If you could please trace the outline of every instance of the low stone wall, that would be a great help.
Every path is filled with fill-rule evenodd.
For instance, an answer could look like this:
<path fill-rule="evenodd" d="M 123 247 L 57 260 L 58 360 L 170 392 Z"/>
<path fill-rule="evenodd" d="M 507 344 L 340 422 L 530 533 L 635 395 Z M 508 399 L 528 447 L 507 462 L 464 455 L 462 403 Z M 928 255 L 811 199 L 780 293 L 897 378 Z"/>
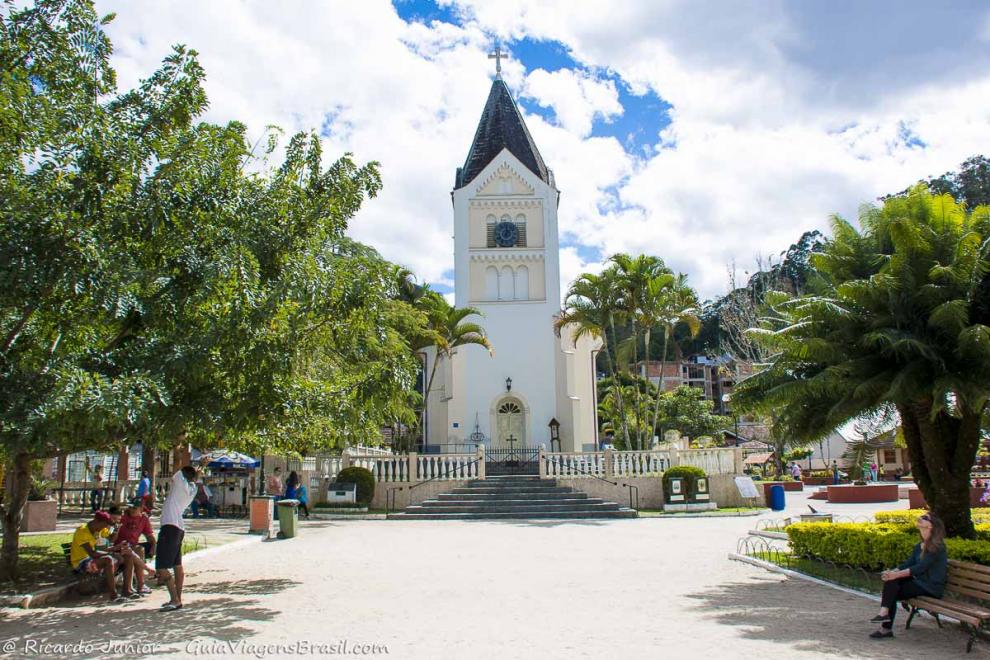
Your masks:
<path fill-rule="evenodd" d="M 763 489 L 757 486 L 758 498 L 741 498 L 734 480 L 736 475 L 714 475 L 708 477 L 711 500 L 715 502 L 721 507 L 767 506 Z"/>
<path fill-rule="evenodd" d="M 620 484 L 627 483 L 636 486 L 639 490 L 639 507 L 645 509 L 660 509 L 663 505 L 662 477 L 633 477 L 616 479 L 618 486 L 598 479 L 585 477 L 555 477 L 558 485 L 572 488 L 585 493 L 590 497 L 618 503 L 623 506 L 629 506 L 629 489 Z"/>
<path fill-rule="evenodd" d="M 415 488 L 409 489 L 412 484 L 404 483 L 376 482 L 374 496 L 370 505 L 371 509 L 385 509 L 389 490 L 401 486 L 401 490 L 396 490 L 390 508 L 395 511 L 410 505 L 417 504 L 428 499 L 434 499 L 438 494 L 451 491 L 455 488 L 464 487 L 468 481 L 460 480 L 436 480 L 422 483 Z"/>

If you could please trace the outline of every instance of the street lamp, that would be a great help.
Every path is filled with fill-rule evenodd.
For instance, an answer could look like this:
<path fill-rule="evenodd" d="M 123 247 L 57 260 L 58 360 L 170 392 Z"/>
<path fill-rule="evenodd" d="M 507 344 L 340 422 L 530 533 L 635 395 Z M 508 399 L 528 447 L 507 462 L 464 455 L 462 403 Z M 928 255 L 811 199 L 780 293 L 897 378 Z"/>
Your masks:
<path fill-rule="evenodd" d="M 738 446 L 739 442 L 738 426 L 739 422 L 738 415 L 736 415 L 734 410 L 732 410 L 734 419 L 735 435 L 735 445 Z M 722 397 L 723 404 L 727 404 L 731 401 L 731 393 L 725 393 Z M 725 406 L 723 405 L 723 411 Z"/>
<path fill-rule="evenodd" d="M 553 417 L 548 424 L 550 431 L 550 444 L 551 452 L 553 451 L 554 443 L 556 442 L 558 452 L 562 451 L 560 443 L 559 433 L 560 423 Z"/>
<path fill-rule="evenodd" d="M 507 377 L 505 381 L 506 391 L 510 393 L 512 385 L 512 381 L 511 377 Z"/>

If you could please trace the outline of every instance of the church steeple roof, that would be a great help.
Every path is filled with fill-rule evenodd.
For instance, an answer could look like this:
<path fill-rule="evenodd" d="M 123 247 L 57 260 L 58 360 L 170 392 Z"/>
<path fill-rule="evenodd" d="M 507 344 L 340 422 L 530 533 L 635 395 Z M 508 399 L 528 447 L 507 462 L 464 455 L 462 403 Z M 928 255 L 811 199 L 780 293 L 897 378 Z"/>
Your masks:
<path fill-rule="evenodd" d="M 530 170 L 543 181 L 549 183 L 549 173 L 543 160 L 504 81 L 499 77 L 495 77 L 474 138 L 463 167 L 457 169 L 455 188 L 459 189 L 474 179 L 505 147 Z"/>

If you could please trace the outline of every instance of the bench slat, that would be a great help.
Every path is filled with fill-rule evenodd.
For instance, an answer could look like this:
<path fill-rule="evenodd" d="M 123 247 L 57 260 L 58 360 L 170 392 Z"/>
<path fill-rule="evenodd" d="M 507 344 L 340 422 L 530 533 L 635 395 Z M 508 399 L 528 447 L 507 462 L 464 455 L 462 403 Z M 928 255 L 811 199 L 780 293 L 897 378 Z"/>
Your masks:
<path fill-rule="evenodd" d="M 990 577 L 990 566 L 986 566 L 970 562 L 966 562 L 950 559 L 948 562 L 949 567 L 952 568 L 964 570 L 976 573 L 981 573 Z"/>
<path fill-rule="evenodd" d="M 950 573 L 946 585 L 947 590 L 955 590 L 956 587 L 959 587 L 982 593 L 981 599 L 990 600 L 990 586 L 982 583 L 975 582 L 966 578 Z"/>
<path fill-rule="evenodd" d="M 987 600 L 988 598 L 986 591 L 970 589 L 962 586 L 955 586 L 950 590 L 954 593 L 963 595 L 982 600 Z"/>
<path fill-rule="evenodd" d="M 923 598 L 913 599 L 906 601 L 912 606 L 933 613 L 944 614 L 974 626 L 979 626 L 988 617 L 981 617 L 973 613 L 969 610 L 951 607 L 937 599 Z"/>
<path fill-rule="evenodd" d="M 962 577 L 977 582 L 985 584 L 990 588 L 990 574 L 970 570 L 965 568 L 953 567 L 949 567 L 948 574 L 950 579 L 953 575 Z"/>
<path fill-rule="evenodd" d="M 914 600 L 923 603 L 969 613 L 975 616 L 990 620 L 990 610 L 985 607 L 964 601 L 955 600 L 950 598 L 936 599 L 928 597 L 920 597 Z"/>

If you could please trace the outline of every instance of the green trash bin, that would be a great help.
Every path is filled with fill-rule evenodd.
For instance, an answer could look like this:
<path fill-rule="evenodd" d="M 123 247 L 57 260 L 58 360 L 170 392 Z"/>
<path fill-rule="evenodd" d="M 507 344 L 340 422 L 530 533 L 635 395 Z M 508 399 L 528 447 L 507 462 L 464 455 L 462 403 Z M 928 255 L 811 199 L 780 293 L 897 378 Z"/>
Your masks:
<path fill-rule="evenodd" d="M 296 536 L 298 523 L 298 511 L 299 501 L 294 499 L 281 499 L 277 503 L 279 526 L 280 530 L 278 533 L 278 538 L 293 538 Z"/>

